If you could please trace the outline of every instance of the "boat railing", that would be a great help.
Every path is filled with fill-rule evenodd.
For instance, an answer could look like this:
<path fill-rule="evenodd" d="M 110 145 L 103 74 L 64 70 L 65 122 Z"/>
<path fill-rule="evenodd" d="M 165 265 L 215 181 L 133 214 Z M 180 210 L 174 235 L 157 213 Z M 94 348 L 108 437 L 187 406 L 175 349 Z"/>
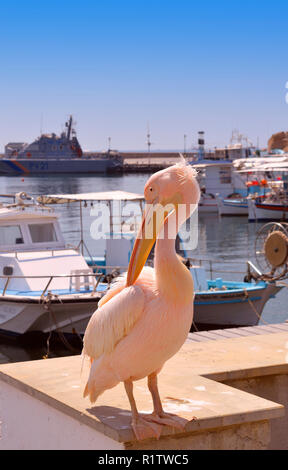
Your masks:
<path fill-rule="evenodd" d="M 116 237 L 118 237 L 118 233 L 122 233 L 129 232 L 133 233 L 139 230 L 142 220 L 142 215 L 138 214 L 139 215 L 130 216 L 132 215 L 115 214 L 112 219 L 111 224 L 113 228 L 112 233 L 116 231 Z"/>
<path fill-rule="evenodd" d="M 89 272 L 83 271 L 79 273 L 47 275 L 0 275 L 0 280 L 4 278 L 5 282 L 1 297 L 4 297 L 8 289 L 10 281 L 14 279 L 40 279 L 47 280 L 47 283 L 41 293 L 40 298 L 43 299 L 47 291 L 53 280 L 58 279 L 75 279 L 83 277 L 84 278 L 91 278 L 95 280 L 91 295 L 94 295 L 101 281 L 101 280 L 107 284 L 107 289 L 109 288 L 114 277 L 127 270 L 127 266 L 122 266 L 110 265 L 100 266 L 95 263 L 91 268 L 96 268 L 96 272 Z M 214 266 L 218 264 L 226 264 L 226 265 L 234 263 L 233 261 L 225 260 L 214 260 L 202 258 L 194 258 L 188 257 L 183 260 L 188 267 L 187 263 L 190 263 L 189 267 L 192 267 L 196 265 L 201 266 L 207 269 L 207 265 L 210 275 L 210 279 L 212 279 L 214 273 L 233 274 L 240 274 L 244 275 L 247 274 L 247 270 L 243 271 L 232 269 L 223 269 L 222 266 L 218 267 Z M 254 270 L 257 274 L 261 275 L 260 271 L 257 269 L 251 261 L 246 261 L 248 269 Z M 146 263 L 152 267 L 153 262 Z M 107 270 L 111 270 L 111 274 L 107 273 Z"/>
<path fill-rule="evenodd" d="M 60 252 L 73 250 L 79 252 L 80 252 L 80 250 L 79 245 L 75 246 L 71 244 L 67 244 L 67 245 L 61 248 L 62 247 L 48 248 L 37 248 L 37 253 L 41 253 L 46 252 L 51 253 L 51 256 L 57 255 L 56 251 L 57 252 L 62 251 Z M 27 254 L 31 253 L 35 253 L 35 249 L 27 248 L 29 249 L 21 248 L 21 250 L 17 251 L 11 250 L 5 250 L 1 249 L 0 251 L 0 255 L 3 254 L 8 254 L 15 257 L 17 259 L 19 259 L 18 255 L 23 253 Z"/>
<path fill-rule="evenodd" d="M 91 292 L 92 297 L 94 295 L 102 279 L 107 284 L 107 288 L 109 288 L 111 283 L 112 278 L 108 276 L 101 272 L 92 273 L 84 272 L 77 274 L 76 273 L 70 274 L 66 274 L 44 275 L 0 275 L 0 280 L 3 279 L 6 281 L 2 292 L 2 297 L 4 297 L 7 291 L 10 281 L 16 279 L 40 279 L 47 280 L 46 284 L 40 295 L 40 298 L 43 299 L 50 285 L 54 279 L 69 279 L 71 280 L 75 278 L 94 278 L 95 281 L 93 289 Z"/>
<path fill-rule="evenodd" d="M 196 265 L 203 267 L 208 271 L 209 271 L 210 279 L 212 279 L 214 274 L 216 273 L 223 274 L 238 274 L 245 275 L 247 272 L 247 270 L 238 270 L 234 268 L 233 269 L 223 269 L 222 264 L 227 265 L 227 268 L 229 264 L 235 266 L 235 262 L 234 261 L 226 260 L 214 260 L 202 258 L 196 258 L 186 257 L 185 259 L 187 264 L 188 260 L 192 267 Z M 248 261 L 247 260 L 246 264 L 250 262 Z"/>

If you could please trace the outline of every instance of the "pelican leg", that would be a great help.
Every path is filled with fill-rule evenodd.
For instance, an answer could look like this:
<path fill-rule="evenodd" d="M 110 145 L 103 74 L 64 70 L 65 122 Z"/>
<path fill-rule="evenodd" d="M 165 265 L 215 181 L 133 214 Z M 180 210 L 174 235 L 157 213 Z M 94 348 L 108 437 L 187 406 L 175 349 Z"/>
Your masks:
<path fill-rule="evenodd" d="M 154 373 L 148 376 L 148 387 L 152 397 L 154 409 L 153 413 L 149 415 L 145 416 L 145 420 L 150 421 L 157 423 L 174 427 L 179 429 L 184 430 L 187 420 L 178 416 L 164 411 L 162 405 L 158 389 L 157 379 L 157 375 L 158 374 Z"/>
<path fill-rule="evenodd" d="M 137 440 L 149 439 L 147 438 L 155 437 L 159 439 L 161 432 L 161 426 L 160 426 L 154 422 L 147 422 L 139 413 L 137 409 L 136 404 L 133 393 L 133 382 L 129 380 L 124 382 L 125 389 L 130 403 L 132 415 L 132 420 L 131 424 Z"/>

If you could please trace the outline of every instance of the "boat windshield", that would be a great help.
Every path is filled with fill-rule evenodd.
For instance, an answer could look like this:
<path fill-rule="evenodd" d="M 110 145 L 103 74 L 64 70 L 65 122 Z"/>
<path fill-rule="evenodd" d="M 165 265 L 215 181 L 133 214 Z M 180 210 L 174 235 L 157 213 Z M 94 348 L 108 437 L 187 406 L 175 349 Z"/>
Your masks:
<path fill-rule="evenodd" d="M 9 225 L 5 226 L 0 226 L 0 246 L 5 245 L 23 244 L 24 242 L 20 226 L 18 225 Z"/>
<path fill-rule="evenodd" d="M 40 224 L 39 223 L 35 224 L 29 224 L 29 229 L 31 238 L 33 243 L 51 242 L 58 241 L 53 223 L 44 223 Z"/>

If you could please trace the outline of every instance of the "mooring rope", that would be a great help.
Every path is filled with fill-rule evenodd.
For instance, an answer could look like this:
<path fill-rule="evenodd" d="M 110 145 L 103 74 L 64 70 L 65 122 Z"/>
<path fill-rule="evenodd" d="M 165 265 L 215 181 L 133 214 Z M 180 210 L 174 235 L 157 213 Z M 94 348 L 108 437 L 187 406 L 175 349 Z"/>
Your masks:
<path fill-rule="evenodd" d="M 249 295 L 245 287 L 244 290 L 244 295 L 246 299 L 247 299 L 249 304 L 255 313 L 259 320 L 260 322 L 260 320 L 267 325 L 269 325 L 269 323 L 264 320 L 258 312 L 255 306 L 249 297 Z"/>
<path fill-rule="evenodd" d="M 50 316 L 53 320 L 57 334 L 58 334 L 59 338 L 67 349 L 71 351 L 73 353 L 79 353 L 79 350 L 75 348 L 70 344 L 61 330 L 58 324 L 54 313 L 52 309 L 51 304 L 52 299 L 57 299 L 60 303 L 64 303 L 62 301 L 57 294 L 53 294 L 49 291 L 46 296 L 42 299 L 42 303 L 44 304 L 44 308 L 48 310 Z M 52 334 L 52 330 L 50 325 L 50 330 L 49 335 L 46 342 L 47 346 L 47 350 L 46 355 L 42 357 L 44 358 L 48 358 L 50 353 L 50 341 Z M 82 343 L 84 342 L 83 341 L 81 337 L 75 328 L 74 330 L 81 342 Z M 70 318 L 71 322 L 73 321 Z"/>

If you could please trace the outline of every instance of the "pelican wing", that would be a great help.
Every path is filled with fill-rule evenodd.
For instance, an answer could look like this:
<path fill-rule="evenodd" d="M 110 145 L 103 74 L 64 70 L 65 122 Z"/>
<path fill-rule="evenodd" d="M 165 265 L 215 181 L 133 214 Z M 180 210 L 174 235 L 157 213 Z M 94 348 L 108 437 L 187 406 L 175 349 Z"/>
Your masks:
<path fill-rule="evenodd" d="M 144 309 L 144 294 L 142 289 L 138 286 L 132 285 L 132 286 L 123 288 L 119 293 L 119 289 L 115 289 L 114 296 L 100 306 L 91 317 L 85 332 L 84 341 L 83 354 L 90 356 L 90 358 L 96 359 L 102 355 L 112 352 L 119 341 L 129 334 L 129 333 L 141 315 Z"/>

